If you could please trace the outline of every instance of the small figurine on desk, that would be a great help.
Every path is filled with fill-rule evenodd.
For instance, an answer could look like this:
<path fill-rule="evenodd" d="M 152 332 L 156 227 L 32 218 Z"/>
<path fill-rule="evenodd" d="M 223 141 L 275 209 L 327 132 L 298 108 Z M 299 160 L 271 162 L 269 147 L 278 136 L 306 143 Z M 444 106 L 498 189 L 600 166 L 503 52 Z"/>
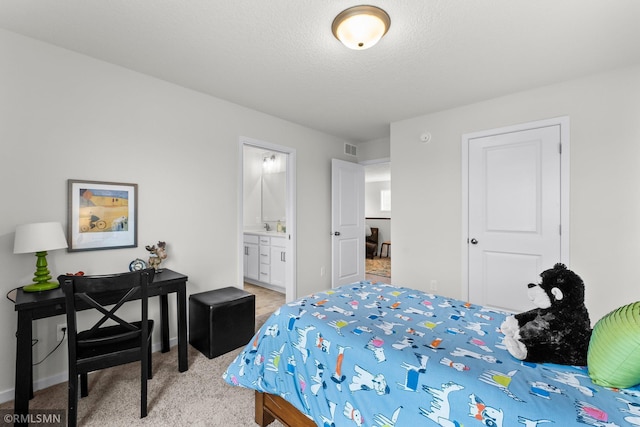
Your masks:
<path fill-rule="evenodd" d="M 148 262 L 149 267 L 153 267 L 157 273 L 163 272 L 159 267 L 162 261 L 167 258 L 166 247 L 166 242 L 158 241 L 157 245 L 150 246 L 148 245 L 144 247 L 150 252 L 149 264 Z"/>
<path fill-rule="evenodd" d="M 84 271 L 79 271 L 75 273 L 66 273 L 67 276 L 84 276 Z"/>

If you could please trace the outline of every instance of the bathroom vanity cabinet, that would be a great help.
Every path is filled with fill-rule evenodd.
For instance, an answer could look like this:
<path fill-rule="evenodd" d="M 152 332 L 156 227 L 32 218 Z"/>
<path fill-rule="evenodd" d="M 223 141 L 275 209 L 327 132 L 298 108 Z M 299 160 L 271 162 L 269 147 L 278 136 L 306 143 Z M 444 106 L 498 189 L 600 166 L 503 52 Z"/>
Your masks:
<path fill-rule="evenodd" d="M 245 281 L 270 288 L 274 288 L 280 290 L 284 290 L 286 283 L 286 264 L 287 260 L 286 243 L 286 235 L 282 233 L 272 232 L 260 232 L 250 233 L 244 232 L 244 275 Z"/>

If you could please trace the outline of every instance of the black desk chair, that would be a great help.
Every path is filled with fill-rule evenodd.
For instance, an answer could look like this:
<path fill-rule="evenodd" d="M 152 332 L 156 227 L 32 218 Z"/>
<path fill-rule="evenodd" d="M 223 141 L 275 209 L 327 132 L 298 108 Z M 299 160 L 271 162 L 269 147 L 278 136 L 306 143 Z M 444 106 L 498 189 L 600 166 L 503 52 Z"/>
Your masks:
<path fill-rule="evenodd" d="M 153 280 L 155 270 L 151 268 L 146 270 L 103 276 L 59 276 L 58 278 L 65 295 L 67 317 L 69 370 L 68 425 L 75 426 L 77 422 L 77 396 L 78 374 L 81 378 L 81 397 L 88 396 L 88 386 L 87 373 L 136 361 L 141 361 L 141 419 L 147 415 L 147 379 L 152 377 L 151 354 L 151 334 L 153 330 L 153 320 L 148 320 L 148 298 L 147 287 Z M 76 311 L 88 309 L 98 310 L 103 316 L 89 329 L 78 333 Z M 125 321 L 116 312 L 127 302 L 133 300 L 141 305 L 139 321 Z M 114 325 L 104 326 L 109 319 Z"/>

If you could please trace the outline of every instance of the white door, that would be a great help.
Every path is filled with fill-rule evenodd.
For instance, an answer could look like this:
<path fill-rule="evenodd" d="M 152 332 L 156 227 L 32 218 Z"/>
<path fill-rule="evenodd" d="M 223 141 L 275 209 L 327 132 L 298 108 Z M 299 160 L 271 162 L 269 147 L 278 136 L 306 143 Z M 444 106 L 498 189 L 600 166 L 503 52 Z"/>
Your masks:
<path fill-rule="evenodd" d="M 332 159 L 332 288 L 358 281 L 365 279 L 365 225 L 364 202 L 364 167 L 355 163 Z"/>
<path fill-rule="evenodd" d="M 540 272 L 561 261 L 561 125 L 542 127 L 468 139 L 468 272 L 469 300 L 475 303 L 516 312 L 529 310 L 533 307 L 527 297 L 527 283 L 538 282 Z"/>

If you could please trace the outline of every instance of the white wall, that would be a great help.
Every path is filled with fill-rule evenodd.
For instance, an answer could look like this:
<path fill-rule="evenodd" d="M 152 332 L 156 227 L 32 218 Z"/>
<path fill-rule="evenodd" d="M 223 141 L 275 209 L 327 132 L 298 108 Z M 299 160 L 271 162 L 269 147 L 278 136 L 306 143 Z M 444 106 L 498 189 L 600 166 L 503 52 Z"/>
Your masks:
<path fill-rule="evenodd" d="M 390 190 L 391 186 L 391 181 L 378 181 L 376 182 L 365 182 L 365 217 L 387 218 L 391 218 L 391 211 L 381 211 L 381 190 Z"/>
<path fill-rule="evenodd" d="M 241 215 L 238 211 L 239 138 L 243 136 L 297 149 L 297 194 L 313 194 L 313 204 L 298 198 L 297 246 L 298 250 L 297 277 L 299 296 L 330 287 L 330 272 L 322 279 L 319 274 L 320 266 L 330 270 L 330 166 L 332 157 L 348 160 L 343 154 L 343 140 L 199 93 L 5 31 L 0 29 L 0 50 L 3 54 L 0 69 L 0 187 L 3 200 L 0 204 L 0 270 L 4 274 L 0 286 L 3 292 L 30 282 L 35 266 L 35 257 L 29 254 L 13 255 L 14 226 L 23 223 L 58 220 L 66 226 L 67 200 L 67 178 L 135 183 L 139 184 L 139 248 L 67 253 L 64 249 L 49 253 L 49 266 L 54 275 L 82 270 L 89 274 L 125 271 L 131 259 L 148 257 L 143 245 L 166 240 L 169 258 L 163 266 L 189 275 L 188 292 L 193 293 L 236 284 L 241 263 L 237 232 Z M 0 316 L 0 359 L 4 368 L 0 372 L 0 400 L 11 398 L 14 385 L 16 315 L 10 302 L 5 300 Z M 35 369 L 35 378 L 42 383 L 65 380 L 66 351 L 63 347 Z M 55 325 L 65 320 L 61 317 L 35 323 L 33 336 L 40 341 L 34 348 L 34 360 L 40 360 L 55 344 Z M 159 318 L 155 303 L 150 316 Z"/>
<path fill-rule="evenodd" d="M 636 268 L 640 258 L 640 75 L 640 66 L 589 77 L 495 99 L 489 101 L 393 123 L 391 129 L 393 216 L 392 241 L 395 255 L 392 259 L 394 282 L 425 290 L 431 278 L 438 280 L 439 292 L 458 299 L 467 292 L 462 289 L 462 243 L 467 236 L 461 236 L 461 136 L 466 133 L 566 115 L 570 117 L 571 142 L 570 199 L 570 267 L 582 277 L 586 286 L 586 301 L 593 323 L 614 308 L 640 299 L 640 287 Z M 430 144 L 422 144 L 417 137 L 424 131 L 431 132 L 433 138 Z"/>
<path fill-rule="evenodd" d="M 372 160 L 386 159 L 390 157 L 390 138 L 382 138 L 361 143 L 357 144 L 357 151 L 358 155 L 357 157 L 359 162 L 364 162 Z"/>

